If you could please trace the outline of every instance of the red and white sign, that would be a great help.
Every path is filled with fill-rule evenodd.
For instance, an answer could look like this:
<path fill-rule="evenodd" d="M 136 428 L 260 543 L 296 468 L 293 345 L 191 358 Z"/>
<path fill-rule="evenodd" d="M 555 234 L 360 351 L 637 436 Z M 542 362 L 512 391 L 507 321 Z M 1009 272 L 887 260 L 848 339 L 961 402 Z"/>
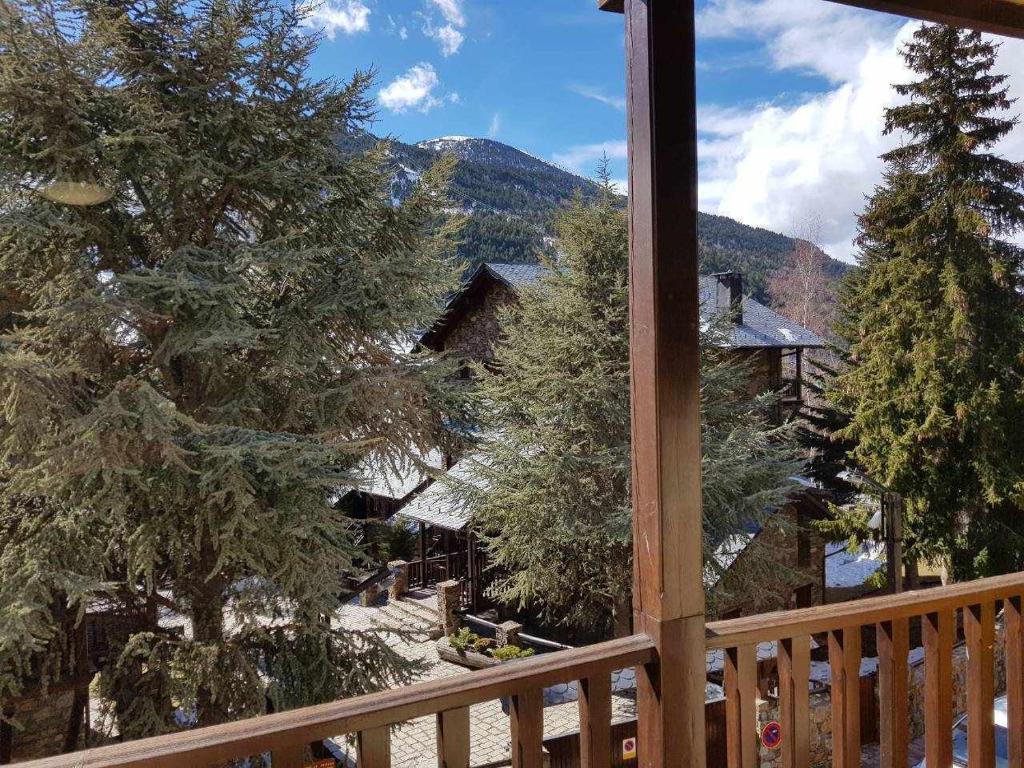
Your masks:
<path fill-rule="evenodd" d="M 767 749 L 772 750 L 778 749 L 782 743 L 782 728 L 780 723 L 776 721 L 771 721 L 762 728 L 760 738 L 762 746 Z"/>
<path fill-rule="evenodd" d="M 636 749 L 637 744 L 635 736 L 623 740 L 622 747 L 623 760 L 627 760 L 636 759 L 637 754 Z"/>

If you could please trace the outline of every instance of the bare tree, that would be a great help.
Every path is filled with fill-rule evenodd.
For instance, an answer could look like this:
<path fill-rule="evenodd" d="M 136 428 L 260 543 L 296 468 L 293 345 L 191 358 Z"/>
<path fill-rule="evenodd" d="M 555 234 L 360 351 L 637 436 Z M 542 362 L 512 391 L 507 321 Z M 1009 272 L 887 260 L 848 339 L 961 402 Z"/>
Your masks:
<path fill-rule="evenodd" d="M 782 268 L 769 279 L 768 288 L 773 304 L 782 314 L 823 337 L 830 337 L 835 316 L 835 279 L 830 276 L 828 269 L 829 258 L 819 246 L 821 227 L 820 219 L 815 213 L 806 217 L 798 228 L 794 248 Z"/>

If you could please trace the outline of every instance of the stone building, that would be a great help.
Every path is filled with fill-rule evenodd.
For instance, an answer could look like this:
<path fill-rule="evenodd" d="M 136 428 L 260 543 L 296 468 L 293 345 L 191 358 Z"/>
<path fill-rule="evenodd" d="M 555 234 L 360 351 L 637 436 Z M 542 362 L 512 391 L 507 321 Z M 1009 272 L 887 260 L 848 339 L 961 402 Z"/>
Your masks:
<path fill-rule="evenodd" d="M 824 592 L 824 541 L 814 532 L 810 523 L 827 515 L 827 503 L 820 492 L 808 486 L 795 492 L 784 507 L 776 511 L 764 525 L 736 535 L 722 547 L 721 560 L 724 567 L 707 578 L 714 580 L 711 603 L 718 617 L 733 617 L 763 611 L 822 604 Z M 825 342 L 812 332 L 744 294 L 742 274 L 733 272 L 706 276 L 700 282 L 702 321 L 724 323 L 725 346 L 750 364 L 752 394 L 768 391 L 782 392 L 778 419 L 796 410 L 802 405 L 801 382 L 803 352 L 825 346 Z M 441 319 L 419 341 L 426 348 L 451 355 L 465 364 L 491 364 L 500 334 L 500 311 L 515 304 L 523 288 L 539 284 L 546 269 L 538 264 L 485 263 L 478 267 L 460 291 L 451 298 Z M 421 547 L 436 560 L 444 553 L 447 562 L 459 562 L 467 549 L 465 510 L 448 509 L 441 486 L 434 486 L 400 510 L 400 514 L 419 523 L 423 541 L 437 542 L 437 548 Z M 764 562 L 774 565 L 757 578 L 758 590 L 753 595 L 746 589 L 754 571 Z M 417 570 L 426 584 L 428 568 Z M 473 603 L 480 603 L 480 596 L 475 593 Z"/>
<path fill-rule="evenodd" d="M 812 332 L 744 294 L 742 274 L 731 272 L 703 277 L 700 282 L 701 313 L 703 321 L 709 323 L 722 319 L 726 320 L 726 346 L 751 364 L 751 393 L 767 391 L 782 392 L 781 408 L 791 413 L 802 404 L 803 356 L 807 350 L 826 347 L 825 341 Z M 441 319 L 421 337 L 421 344 L 429 349 L 447 352 L 466 363 L 490 363 L 493 358 L 493 349 L 500 333 L 499 318 L 501 309 L 516 302 L 519 292 L 526 286 L 537 285 L 546 269 L 538 264 L 485 263 L 478 267 L 460 291 L 451 298 Z"/>

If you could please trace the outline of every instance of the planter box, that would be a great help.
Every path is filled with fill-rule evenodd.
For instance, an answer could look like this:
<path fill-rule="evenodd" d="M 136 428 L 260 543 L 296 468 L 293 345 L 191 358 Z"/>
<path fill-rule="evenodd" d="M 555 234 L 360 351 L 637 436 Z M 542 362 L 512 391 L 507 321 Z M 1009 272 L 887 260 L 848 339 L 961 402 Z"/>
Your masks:
<path fill-rule="evenodd" d="M 436 644 L 437 649 L 440 659 L 472 669 L 481 669 L 493 667 L 503 662 L 473 650 L 460 651 L 452 647 L 447 637 L 441 637 Z"/>

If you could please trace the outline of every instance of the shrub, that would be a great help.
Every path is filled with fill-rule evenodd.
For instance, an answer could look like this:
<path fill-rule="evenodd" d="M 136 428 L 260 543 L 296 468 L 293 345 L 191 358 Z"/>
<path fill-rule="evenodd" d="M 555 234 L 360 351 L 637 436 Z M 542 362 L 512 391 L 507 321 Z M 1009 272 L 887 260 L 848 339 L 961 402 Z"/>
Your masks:
<path fill-rule="evenodd" d="M 534 650 L 529 648 L 525 649 L 514 645 L 510 645 L 496 648 L 494 648 L 490 654 L 493 658 L 503 661 L 526 658 L 530 657 L 534 655 Z"/>

